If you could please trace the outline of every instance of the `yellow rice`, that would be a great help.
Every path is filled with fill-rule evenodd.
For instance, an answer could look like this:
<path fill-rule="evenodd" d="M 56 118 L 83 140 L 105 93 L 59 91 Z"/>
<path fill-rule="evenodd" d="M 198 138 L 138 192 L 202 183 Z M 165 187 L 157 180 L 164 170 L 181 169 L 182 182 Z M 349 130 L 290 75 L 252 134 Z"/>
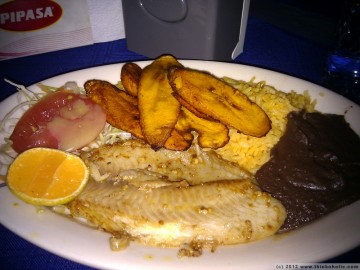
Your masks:
<path fill-rule="evenodd" d="M 245 94 L 254 102 L 264 109 L 271 120 L 272 124 L 272 128 L 266 136 L 259 138 L 253 137 L 238 133 L 234 130 L 230 130 L 230 140 L 228 144 L 216 152 L 226 159 L 237 163 L 243 168 L 254 174 L 264 163 L 270 159 L 270 151 L 279 140 L 284 133 L 286 126 L 288 112 L 303 110 L 310 112 L 314 111 L 316 102 L 312 101 L 306 90 L 303 94 L 298 94 L 293 91 L 286 93 L 280 91 L 262 81 L 257 83 L 252 80 L 249 82 L 235 80 L 228 78 L 222 78 Z"/>

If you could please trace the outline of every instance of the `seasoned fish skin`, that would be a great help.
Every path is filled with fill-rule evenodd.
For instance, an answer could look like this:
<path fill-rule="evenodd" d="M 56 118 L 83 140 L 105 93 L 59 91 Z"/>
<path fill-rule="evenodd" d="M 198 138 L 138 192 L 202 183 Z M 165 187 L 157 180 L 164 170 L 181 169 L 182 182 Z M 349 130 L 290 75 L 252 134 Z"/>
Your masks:
<path fill-rule="evenodd" d="M 286 212 L 281 203 L 266 193 L 260 191 L 258 187 L 249 180 L 225 180 L 221 181 L 209 182 L 200 185 L 192 186 L 166 185 L 156 188 L 142 189 L 136 186 L 105 181 L 101 182 L 90 181 L 84 191 L 74 200 L 67 205 L 73 217 L 79 217 L 84 218 L 92 224 L 115 235 L 128 235 L 131 239 L 146 245 L 164 247 L 176 247 L 196 241 L 205 247 L 223 245 L 239 244 L 264 238 L 273 234 L 279 229 L 286 217 Z"/>
<path fill-rule="evenodd" d="M 240 168 L 237 164 L 224 160 L 212 150 L 207 151 L 199 150 L 194 146 L 186 151 L 174 151 L 163 149 L 155 151 L 147 144 L 140 140 L 134 140 L 122 141 L 114 145 L 106 145 L 82 154 L 81 156 L 90 169 L 92 177 L 96 180 L 129 181 L 161 180 L 176 181 L 186 180 L 191 185 L 200 184 L 206 182 L 227 179 L 250 179 L 255 183 L 254 177 L 248 172 Z"/>

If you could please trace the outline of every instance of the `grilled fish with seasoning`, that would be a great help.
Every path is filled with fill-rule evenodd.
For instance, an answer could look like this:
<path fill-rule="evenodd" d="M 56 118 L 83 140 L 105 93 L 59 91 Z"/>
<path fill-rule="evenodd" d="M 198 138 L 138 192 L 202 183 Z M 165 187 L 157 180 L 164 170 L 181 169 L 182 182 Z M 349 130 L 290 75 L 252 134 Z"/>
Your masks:
<path fill-rule="evenodd" d="M 218 245 L 230 245 L 257 240 L 275 234 L 285 219 L 286 213 L 282 204 L 268 194 L 261 191 L 249 174 L 232 163 L 223 160 L 212 151 L 197 151 L 196 147 L 184 152 L 176 152 L 163 149 L 156 151 L 139 140 L 129 140 L 116 145 L 100 147 L 82 155 L 85 162 L 96 170 L 102 181 L 91 179 L 83 192 L 74 200 L 67 205 L 72 217 L 83 219 L 99 229 L 107 231 L 126 242 L 136 241 L 146 245 L 162 247 L 180 247 L 180 256 L 199 256 L 204 247 L 214 250 Z"/>
<path fill-rule="evenodd" d="M 225 180 L 204 183 L 200 185 L 191 186 L 174 182 L 162 186 L 151 188 L 143 188 L 129 184 L 123 185 L 117 182 L 99 182 L 91 181 L 80 195 L 68 205 L 71 215 L 76 218 L 84 218 L 91 224 L 116 236 L 139 242 L 146 245 L 162 247 L 180 247 L 180 254 L 188 256 L 200 255 L 202 248 L 210 248 L 214 250 L 219 245 L 229 245 L 243 243 L 261 239 L 274 234 L 281 226 L 286 216 L 285 210 L 281 203 L 266 193 L 260 191 L 258 187 L 248 180 Z M 181 248 L 185 244 L 196 248 L 196 252 Z"/>
<path fill-rule="evenodd" d="M 204 151 L 194 145 L 186 151 L 174 151 L 163 149 L 155 151 L 147 144 L 140 140 L 128 140 L 112 145 L 107 145 L 90 151 L 83 154 L 82 158 L 90 168 L 91 176 L 97 181 L 101 180 L 124 181 L 134 183 L 140 181 L 158 182 L 158 180 L 178 181 L 185 180 L 192 185 L 198 184 L 209 181 L 214 181 L 226 179 L 254 179 L 252 175 L 246 171 L 242 169 L 236 164 L 225 160 L 220 157 L 212 150 L 208 151 Z"/>

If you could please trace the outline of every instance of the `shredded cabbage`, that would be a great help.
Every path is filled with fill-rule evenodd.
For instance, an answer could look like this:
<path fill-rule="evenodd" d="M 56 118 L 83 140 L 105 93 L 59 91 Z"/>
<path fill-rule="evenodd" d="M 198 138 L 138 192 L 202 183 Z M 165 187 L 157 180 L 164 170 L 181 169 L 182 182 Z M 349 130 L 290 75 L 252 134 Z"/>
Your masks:
<path fill-rule="evenodd" d="M 40 92 L 34 92 L 22 85 L 17 84 L 5 79 L 6 82 L 16 87 L 18 92 L 16 97 L 17 101 L 17 105 L 8 112 L 0 122 L 0 135 L 3 139 L 0 145 L 0 180 L 5 180 L 5 176 L 8 168 L 18 154 L 12 149 L 10 137 L 15 127 L 15 126 L 22 114 L 40 99 L 48 94 L 56 91 L 61 88 L 62 89 L 72 90 L 81 94 L 85 94 L 85 90 L 78 86 L 76 82 L 67 82 L 59 88 L 46 85 L 40 83 L 36 85 L 40 88 Z M 86 146 L 79 150 L 73 151 L 74 154 L 78 154 L 82 151 L 87 151 L 91 149 L 97 148 L 105 144 L 112 144 L 118 141 L 125 140 L 131 138 L 131 134 L 118 129 L 106 123 L 105 127 L 95 140 Z"/>

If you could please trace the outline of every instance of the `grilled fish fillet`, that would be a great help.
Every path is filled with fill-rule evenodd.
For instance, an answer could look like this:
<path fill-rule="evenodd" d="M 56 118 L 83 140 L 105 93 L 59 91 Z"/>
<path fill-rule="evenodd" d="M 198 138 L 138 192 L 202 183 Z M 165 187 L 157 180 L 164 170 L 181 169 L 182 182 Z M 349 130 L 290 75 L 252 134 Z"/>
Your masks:
<path fill-rule="evenodd" d="M 197 248 L 209 247 L 213 249 L 219 245 L 228 245 L 242 243 L 257 240 L 274 234 L 280 227 L 286 216 L 285 210 L 281 203 L 266 193 L 260 191 L 258 187 L 249 180 L 224 180 L 204 183 L 200 185 L 190 186 L 186 185 L 182 186 L 175 183 L 158 187 L 142 189 L 134 185 L 108 181 L 100 182 L 90 181 L 84 191 L 74 200 L 67 205 L 73 217 L 83 218 L 100 229 L 105 230 L 115 235 L 126 235 L 130 239 L 146 245 L 164 247 L 180 247 L 184 244 L 196 244 Z"/>
<path fill-rule="evenodd" d="M 212 150 L 208 151 L 203 151 L 193 146 L 186 151 L 174 151 L 163 149 L 155 151 L 147 144 L 140 140 L 127 140 L 113 145 L 107 145 L 82 154 L 82 158 L 90 168 L 91 176 L 96 180 L 126 181 L 135 185 L 136 182 L 141 182 L 146 181 L 162 185 L 167 182 L 160 181 L 158 180 L 178 181 L 186 180 L 191 185 L 199 184 L 209 181 L 213 181 L 225 179 L 252 179 L 255 183 L 255 180 L 251 174 L 240 168 L 237 164 L 224 160 Z"/>
<path fill-rule="evenodd" d="M 105 176 L 103 181 L 90 180 L 84 191 L 67 206 L 74 218 L 83 219 L 100 229 L 111 232 L 114 236 L 136 241 L 146 245 L 165 247 L 179 247 L 190 244 L 191 249 L 179 248 L 187 256 L 194 256 L 205 247 L 215 248 L 219 245 L 229 245 L 257 240 L 275 234 L 286 218 L 285 209 L 281 203 L 259 189 L 250 174 L 231 163 L 223 160 L 212 151 L 205 152 L 192 148 L 184 152 L 176 152 L 163 149 L 156 152 L 140 140 L 130 140 L 111 146 L 105 146 L 81 155 L 86 163 L 101 177 Z"/>

